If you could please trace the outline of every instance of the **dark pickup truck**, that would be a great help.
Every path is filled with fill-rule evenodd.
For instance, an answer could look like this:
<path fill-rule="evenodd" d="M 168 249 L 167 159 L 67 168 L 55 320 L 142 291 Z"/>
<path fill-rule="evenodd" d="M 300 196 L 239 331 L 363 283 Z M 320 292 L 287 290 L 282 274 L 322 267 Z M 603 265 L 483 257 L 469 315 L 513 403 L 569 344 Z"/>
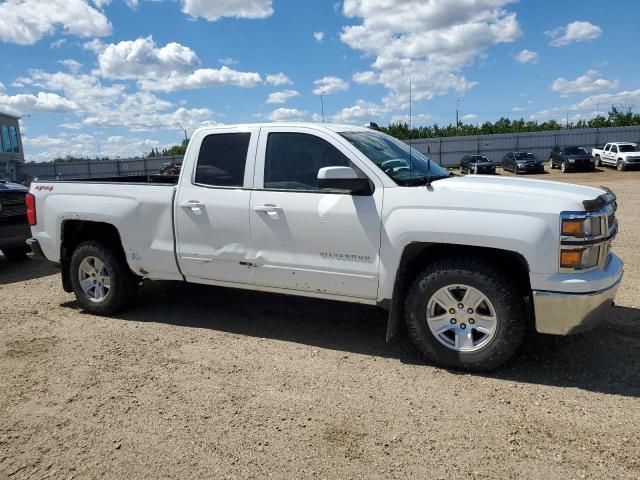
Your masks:
<path fill-rule="evenodd" d="M 28 192 L 28 188 L 22 185 L 0 180 L 0 249 L 5 256 L 10 260 L 17 260 L 25 257 L 29 249 L 25 242 L 31 235 L 30 228 L 27 221 L 25 198 Z"/>

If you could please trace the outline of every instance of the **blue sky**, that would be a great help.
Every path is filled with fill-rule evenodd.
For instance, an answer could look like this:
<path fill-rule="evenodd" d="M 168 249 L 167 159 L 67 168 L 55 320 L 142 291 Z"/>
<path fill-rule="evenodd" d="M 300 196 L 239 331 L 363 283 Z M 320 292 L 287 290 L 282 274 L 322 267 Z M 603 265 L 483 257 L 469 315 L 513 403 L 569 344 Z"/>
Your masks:
<path fill-rule="evenodd" d="M 321 121 L 321 92 L 324 91 L 325 120 L 359 125 L 371 120 L 385 124 L 407 118 L 409 77 L 413 78 L 413 124 L 453 123 L 458 98 L 461 119 L 474 123 L 505 117 L 533 119 L 589 118 L 613 105 L 640 105 L 640 78 L 635 37 L 640 4 L 634 0 L 601 1 L 465 0 L 346 0 L 342 2 L 308 0 L 0 0 L 0 50 L 3 66 L 0 72 L 0 110 L 23 117 L 23 141 L 27 159 L 40 161 L 61 155 L 94 156 L 98 154 L 126 157 L 177 143 L 183 137 L 182 126 L 190 133 L 200 125 L 289 120 Z"/>

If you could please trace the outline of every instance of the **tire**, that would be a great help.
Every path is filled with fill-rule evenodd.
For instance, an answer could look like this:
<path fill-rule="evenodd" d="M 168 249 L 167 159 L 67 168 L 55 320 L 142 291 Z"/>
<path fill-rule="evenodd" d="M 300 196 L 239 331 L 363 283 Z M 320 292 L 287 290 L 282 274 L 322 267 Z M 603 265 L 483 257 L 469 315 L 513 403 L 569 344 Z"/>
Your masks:
<path fill-rule="evenodd" d="M 556 167 L 552 159 L 550 157 L 549 161 L 550 169 L 552 169 L 552 170 L 556 168 Z"/>
<path fill-rule="evenodd" d="M 6 258 L 10 261 L 18 261 L 23 260 L 27 258 L 27 254 L 30 250 L 28 246 L 23 246 L 8 248 L 3 249 L 2 252 Z"/>
<path fill-rule="evenodd" d="M 405 319 L 410 338 L 421 354 L 429 360 L 441 367 L 480 372 L 492 370 L 506 362 L 521 346 L 527 326 L 528 316 L 524 295 L 509 276 L 488 263 L 463 257 L 454 257 L 436 262 L 428 267 L 416 277 L 405 298 Z M 464 306 L 461 310 L 458 305 L 443 307 L 434 298 L 450 287 L 453 299 Z M 486 299 L 474 306 L 479 311 L 465 310 L 472 307 L 463 296 L 470 288 L 472 292 L 479 292 Z M 480 332 L 490 324 L 486 319 L 473 319 L 471 315 L 490 315 L 493 311 L 492 333 Z M 431 314 L 433 319 L 441 316 L 441 312 L 432 309 L 442 309 L 445 313 L 440 328 L 436 320 L 427 321 Z M 460 347 L 447 344 L 456 341 L 459 333 L 465 340 Z M 438 337 L 432 329 L 446 329 Z"/>
<path fill-rule="evenodd" d="M 568 170 L 567 165 L 565 161 L 564 160 L 561 164 L 560 169 L 562 173 L 567 173 Z"/>
<path fill-rule="evenodd" d="M 78 301 L 84 309 L 92 313 L 103 315 L 113 314 L 124 309 L 132 300 L 137 290 L 138 279 L 130 270 L 122 253 L 97 241 L 87 241 L 79 244 L 73 252 L 70 263 L 70 274 L 73 290 Z M 93 283 L 98 286 L 89 286 L 89 291 L 85 291 L 81 283 L 81 278 L 91 281 L 88 271 L 94 271 Z M 108 288 L 106 281 L 100 282 L 109 278 Z M 100 291 L 103 297 L 98 299 Z M 100 269 L 100 262 L 105 267 Z"/>
<path fill-rule="evenodd" d="M 627 170 L 627 168 L 622 159 L 618 159 L 616 166 L 617 170 L 621 172 L 623 172 Z"/>
<path fill-rule="evenodd" d="M 595 166 L 597 167 L 601 167 L 602 165 L 602 161 L 600 155 L 596 155 L 595 158 Z"/>

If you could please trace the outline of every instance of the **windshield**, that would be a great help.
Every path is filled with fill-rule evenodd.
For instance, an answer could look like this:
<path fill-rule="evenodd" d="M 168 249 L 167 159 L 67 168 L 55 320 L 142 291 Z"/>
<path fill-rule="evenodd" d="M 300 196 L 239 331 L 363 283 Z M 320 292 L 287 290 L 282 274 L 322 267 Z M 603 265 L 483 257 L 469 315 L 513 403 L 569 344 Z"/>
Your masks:
<path fill-rule="evenodd" d="M 470 156 L 469 158 L 469 162 L 472 163 L 484 163 L 489 162 L 489 159 L 487 157 L 483 156 Z"/>
<path fill-rule="evenodd" d="M 619 151 L 622 152 L 633 152 L 638 151 L 637 146 L 635 145 L 629 144 L 625 144 L 627 145 L 619 145 Z"/>
<path fill-rule="evenodd" d="M 434 180 L 451 176 L 448 171 L 418 151 L 414 148 L 410 149 L 407 144 L 381 132 L 371 131 L 356 131 L 352 132 L 339 132 L 342 136 L 366 156 L 399 185 L 411 185 L 429 176 Z"/>
<path fill-rule="evenodd" d="M 588 155 L 588 154 L 585 149 L 578 147 L 565 147 L 563 150 L 565 154 L 570 155 Z"/>
<path fill-rule="evenodd" d="M 515 153 L 515 158 L 518 160 L 534 160 L 536 159 L 535 155 L 531 153 L 530 153 L 519 152 Z"/>

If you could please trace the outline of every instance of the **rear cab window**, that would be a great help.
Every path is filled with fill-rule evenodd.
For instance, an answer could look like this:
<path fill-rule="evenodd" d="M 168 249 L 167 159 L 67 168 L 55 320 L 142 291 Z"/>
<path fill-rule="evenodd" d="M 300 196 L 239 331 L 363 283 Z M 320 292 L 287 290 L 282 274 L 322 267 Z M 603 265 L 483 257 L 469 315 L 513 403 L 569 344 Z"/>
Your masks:
<path fill-rule="evenodd" d="M 231 133 L 212 133 L 203 138 L 198 155 L 194 181 L 197 185 L 217 187 L 244 187 L 245 170 L 251 137 L 251 132 L 233 132 Z"/>

